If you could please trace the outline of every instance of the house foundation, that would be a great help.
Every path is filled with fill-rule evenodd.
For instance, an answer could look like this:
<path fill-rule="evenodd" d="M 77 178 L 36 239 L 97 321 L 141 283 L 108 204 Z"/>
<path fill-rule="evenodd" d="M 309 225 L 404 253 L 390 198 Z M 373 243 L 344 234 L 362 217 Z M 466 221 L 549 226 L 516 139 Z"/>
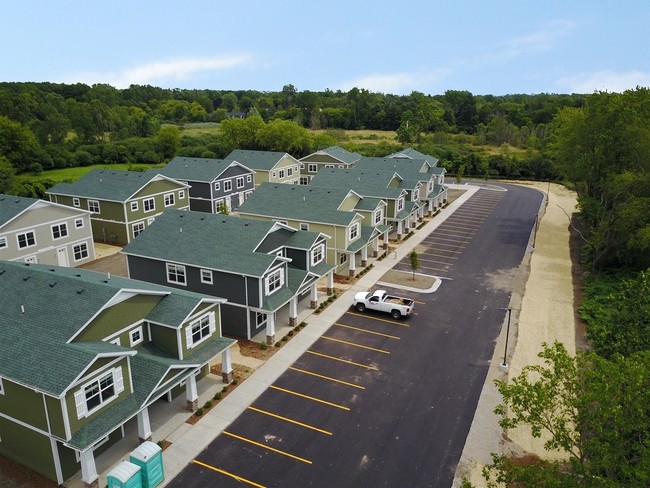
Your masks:
<path fill-rule="evenodd" d="M 186 410 L 189 412 L 195 412 L 198 408 L 198 398 L 194 400 L 187 400 L 186 405 Z"/>

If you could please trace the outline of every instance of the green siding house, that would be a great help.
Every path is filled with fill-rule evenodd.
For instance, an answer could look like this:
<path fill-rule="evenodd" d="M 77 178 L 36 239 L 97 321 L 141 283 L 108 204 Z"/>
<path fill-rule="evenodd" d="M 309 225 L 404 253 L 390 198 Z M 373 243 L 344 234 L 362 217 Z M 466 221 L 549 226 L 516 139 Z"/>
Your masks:
<path fill-rule="evenodd" d="M 249 219 L 232 216 L 169 210 L 122 251 L 126 255 L 130 277 L 226 298 L 228 302 L 221 307 L 225 334 L 250 339 L 265 329 L 268 343 L 274 343 L 276 314 L 283 308 L 288 312 L 290 326 L 296 326 L 298 302 L 309 297 L 312 309 L 318 305 L 317 282 L 326 275 L 328 279 L 328 288 L 333 288 L 333 265 L 326 263 L 328 236 L 318 232 L 295 229 L 281 223 Z"/>
<path fill-rule="evenodd" d="M 338 146 L 332 146 L 327 148 L 320 150 L 301 158 L 301 169 L 300 184 L 305 185 L 309 184 L 313 178 L 321 169 L 328 168 L 347 169 L 352 168 L 361 157 L 361 155 L 356 153 L 351 152 Z"/>
<path fill-rule="evenodd" d="M 97 169 L 89 172 L 74 183 L 62 183 L 50 188 L 47 192 L 51 201 L 61 204 L 90 211 L 94 241 L 122 245 L 127 244 L 156 219 L 166 208 L 189 209 L 189 185 L 160 174 L 154 170 L 142 172 Z"/>
<path fill-rule="evenodd" d="M 220 307 L 224 299 L 79 269 L 4 261 L 0 263 L 0 391 L 0 455 L 14 460 L 60 484 L 78 475 L 88 487 L 99 483 L 94 456 L 107 449 L 118 449 L 114 444 L 123 437 L 125 423 L 137 423 L 138 436 L 142 441 L 152 436 L 148 410 L 156 400 L 170 401 L 173 394 L 184 392 L 188 409 L 195 410 L 198 399 L 197 379 L 208 373 L 211 362 L 221 357 L 225 380 L 232 372 L 230 350 L 235 341 L 222 337 Z"/>
<path fill-rule="evenodd" d="M 237 214 L 241 216 L 278 222 L 297 229 L 319 232 L 330 237 L 328 243 L 327 262 L 336 266 L 336 272 L 355 275 L 358 260 L 364 267 L 370 254 L 377 256 L 379 248 L 379 241 L 383 238 L 384 248 L 388 246 L 388 236 L 391 226 L 384 223 L 388 207 L 383 199 L 365 198 L 349 189 L 341 188 L 326 188 L 297 185 L 279 185 L 263 183 L 239 209 Z"/>
<path fill-rule="evenodd" d="M 300 176 L 300 162 L 295 158 L 287 153 L 279 152 L 235 149 L 223 160 L 228 163 L 236 162 L 254 171 L 255 173 L 255 187 L 264 182 L 279 183 L 298 184 Z"/>

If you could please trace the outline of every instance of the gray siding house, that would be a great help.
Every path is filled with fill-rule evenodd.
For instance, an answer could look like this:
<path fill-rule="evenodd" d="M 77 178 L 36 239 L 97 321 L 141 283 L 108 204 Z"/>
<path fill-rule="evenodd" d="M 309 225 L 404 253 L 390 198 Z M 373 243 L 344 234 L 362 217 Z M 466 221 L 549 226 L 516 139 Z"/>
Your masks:
<path fill-rule="evenodd" d="M 309 184 L 315 175 L 323 168 L 329 168 L 348 169 L 353 167 L 362 156 L 359 154 L 351 152 L 338 146 L 332 146 L 321 150 L 319 150 L 302 158 L 301 157 L 300 184 L 305 185 Z"/>
<path fill-rule="evenodd" d="M 5 260 L 75 267 L 95 259 L 95 252 L 89 211 L 73 208 L 43 200 L 0 194 L 0 259 Z"/>
<path fill-rule="evenodd" d="M 252 192 L 255 187 L 255 172 L 249 168 L 235 161 L 201 158 L 176 157 L 163 168 L 159 170 L 160 174 L 190 185 L 189 192 L 190 210 L 212 213 L 219 213 L 224 205 L 229 210 L 236 210 Z"/>
<path fill-rule="evenodd" d="M 222 307 L 223 330 L 226 334 L 249 339 L 265 329 L 269 343 L 275 342 L 276 313 L 284 307 L 288 307 L 290 325 L 296 325 L 298 301 L 309 296 L 312 308 L 318 304 L 317 281 L 327 275 L 333 288 L 333 266 L 326 263 L 328 236 L 316 232 L 300 231 L 283 224 L 222 215 L 168 210 L 149 228 L 121 251 L 127 256 L 129 277 L 225 298 L 227 302 Z"/>
<path fill-rule="evenodd" d="M 300 162 L 292 156 L 286 153 L 281 152 L 250 150 L 242 150 L 238 149 L 233 151 L 223 160 L 227 162 L 237 162 L 255 171 L 255 183 L 256 187 L 265 182 L 279 183 L 298 184 L 300 176 Z"/>

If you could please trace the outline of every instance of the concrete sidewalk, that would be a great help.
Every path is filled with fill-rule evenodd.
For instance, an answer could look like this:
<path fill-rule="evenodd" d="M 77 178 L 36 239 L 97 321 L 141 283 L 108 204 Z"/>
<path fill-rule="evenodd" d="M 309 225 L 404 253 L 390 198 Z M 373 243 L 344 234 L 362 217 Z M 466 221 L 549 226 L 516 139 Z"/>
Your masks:
<path fill-rule="evenodd" d="M 193 425 L 186 423 L 189 414 L 173 415 L 158 427 L 152 418 L 153 441 L 167 440 L 172 443 L 163 453 L 165 480 L 160 486 L 164 486 L 170 481 L 186 466 L 216 437 L 220 434 L 281 375 L 344 313 L 349 309 L 356 292 L 371 289 L 389 269 L 406 256 L 480 188 L 476 186 L 460 185 L 447 185 L 452 188 L 466 191 L 441 211 L 421 229 L 415 230 L 413 235 L 382 261 L 376 260 L 372 269 L 360 278 L 347 290 L 319 314 L 315 314 L 309 309 L 303 310 L 298 317 L 298 322 L 305 321 L 309 324 L 295 336 L 214 407 L 197 423 Z M 138 444 L 124 451 L 118 448 L 115 452 L 125 452 L 120 458 L 108 458 L 108 452 L 97 457 L 97 469 L 100 473 L 99 487 L 107 486 L 106 476 L 121 460 L 128 460 L 130 453 Z M 203 379 L 199 384 L 199 391 L 203 391 L 197 404 L 202 405 L 225 385 L 215 377 L 208 380 L 215 384 L 205 384 Z M 83 488 L 84 484 L 79 477 L 65 483 L 68 488 Z M 180 404 L 169 408 L 182 409 Z M 279 329 L 278 338 L 283 333 Z M 233 363 L 239 363 L 234 357 Z"/>

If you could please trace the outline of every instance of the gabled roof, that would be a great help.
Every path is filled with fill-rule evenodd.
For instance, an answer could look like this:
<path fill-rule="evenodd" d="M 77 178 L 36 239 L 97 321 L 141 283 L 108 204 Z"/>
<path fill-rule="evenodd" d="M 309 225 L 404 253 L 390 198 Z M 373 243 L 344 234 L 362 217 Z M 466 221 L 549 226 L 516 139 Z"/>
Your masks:
<path fill-rule="evenodd" d="M 431 180 L 434 175 L 436 176 L 447 172 L 442 168 L 432 166 L 428 160 L 420 159 L 390 158 L 374 158 L 364 157 L 357 162 L 355 169 L 371 170 L 391 172 L 396 172 L 405 179 L 400 187 L 409 188 L 414 188 L 417 182 Z"/>
<path fill-rule="evenodd" d="M 235 161 L 245 166 L 254 170 L 259 170 L 268 171 L 273 169 L 284 156 L 293 157 L 284 152 L 261 151 L 253 150 L 246 150 L 236 149 L 231 152 L 223 161 L 230 162 Z"/>
<path fill-rule="evenodd" d="M 189 186 L 162 175 L 156 170 L 141 172 L 99 169 L 93 169 L 74 183 L 60 183 L 49 189 L 47 193 L 98 199 L 102 200 L 124 202 L 128 200 L 150 182 L 162 179 L 173 181 L 181 186 L 189 187 Z"/>
<path fill-rule="evenodd" d="M 330 147 L 317 151 L 301 159 L 305 159 L 309 157 L 314 155 L 325 154 L 346 164 L 353 164 L 361 158 L 361 154 L 354 153 L 347 150 L 338 146 L 330 146 Z"/>
<path fill-rule="evenodd" d="M 157 171 L 163 175 L 175 179 L 189 181 L 212 182 L 218 179 L 226 170 L 232 166 L 239 166 L 251 172 L 253 171 L 238 162 L 216 159 L 181 157 L 175 157 L 163 168 Z"/>
<path fill-rule="evenodd" d="M 403 195 L 405 189 L 387 186 L 394 177 L 401 179 L 400 175 L 394 172 L 365 170 L 357 168 L 346 169 L 326 168 L 319 171 L 312 179 L 309 186 L 320 187 L 351 189 L 363 197 L 368 197 L 396 199 Z"/>
<path fill-rule="evenodd" d="M 128 255 L 149 257 L 160 260 L 186 264 L 203 268 L 223 271 L 257 277 L 261 277 L 278 259 L 276 255 L 256 251 L 269 234 L 278 231 L 287 233 L 287 238 L 296 233 L 300 235 L 301 245 L 314 242 L 320 234 L 306 231 L 299 231 L 273 222 L 216 214 L 168 209 L 135 239 L 124 248 L 122 252 Z"/>
<path fill-rule="evenodd" d="M 76 215 L 85 213 L 90 214 L 88 210 L 78 209 L 48 201 L 26 197 L 22 197 L 4 194 L 0 194 L 0 228 L 31 208 L 37 208 L 40 206 L 50 206 L 59 208 L 62 210 Z"/>
<path fill-rule="evenodd" d="M 107 307 L 126 290 L 136 294 L 156 294 L 161 298 L 150 314 L 157 322 L 177 327 L 203 302 L 221 303 L 222 299 L 148 283 L 94 272 L 82 269 L 19 263 L 3 261 L 0 265 L 0 342 L 0 376 L 41 391 L 58 396 L 94 361 L 101 355 L 123 355 L 132 353 L 128 349 L 102 342 L 70 342 L 101 311 Z"/>
<path fill-rule="evenodd" d="M 237 210 L 241 214 L 261 215 L 273 218 L 293 220 L 311 223 L 322 223 L 341 226 L 347 226 L 360 216 L 355 212 L 338 210 L 339 206 L 350 193 L 350 188 L 325 188 L 310 186 L 278 184 L 264 182 L 253 193 Z"/>
<path fill-rule="evenodd" d="M 415 159 L 422 159 L 426 160 L 433 166 L 437 165 L 439 160 L 433 156 L 422 153 L 412 148 L 406 148 L 406 149 L 399 151 L 386 157 L 392 158 Z"/>

